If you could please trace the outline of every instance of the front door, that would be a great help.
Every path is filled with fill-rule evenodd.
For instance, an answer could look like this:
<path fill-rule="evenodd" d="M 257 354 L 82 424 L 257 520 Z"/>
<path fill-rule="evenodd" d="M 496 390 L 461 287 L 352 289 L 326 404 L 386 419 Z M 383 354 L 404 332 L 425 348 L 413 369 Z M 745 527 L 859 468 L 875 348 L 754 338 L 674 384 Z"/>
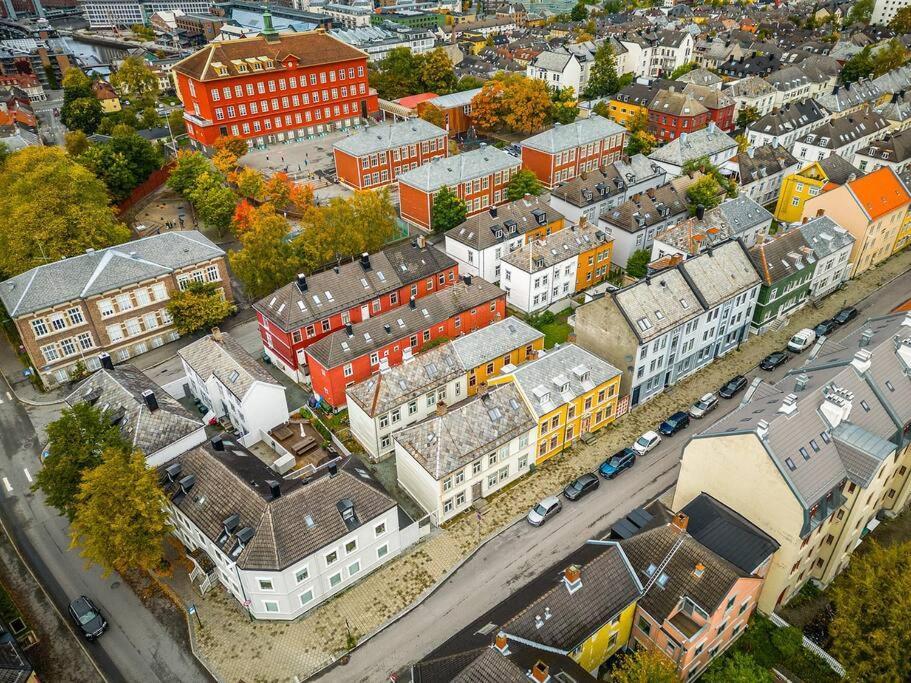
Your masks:
<path fill-rule="evenodd" d="M 582 418 L 581 423 L 581 433 L 584 434 L 588 433 L 590 429 L 590 416 L 587 415 Z"/>
<path fill-rule="evenodd" d="M 474 483 L 472 487 L 472 501 L 479 500 L 482 496 L 482 485 L 481 481 L 477 481 L 479 482 Z"/>
<path fill-rule="evenodd" d="M 362 321 L 368 320 L 370 316 L 369 307 L 368 305 L 365 305 L 361 306 L 361 317 Z"/>

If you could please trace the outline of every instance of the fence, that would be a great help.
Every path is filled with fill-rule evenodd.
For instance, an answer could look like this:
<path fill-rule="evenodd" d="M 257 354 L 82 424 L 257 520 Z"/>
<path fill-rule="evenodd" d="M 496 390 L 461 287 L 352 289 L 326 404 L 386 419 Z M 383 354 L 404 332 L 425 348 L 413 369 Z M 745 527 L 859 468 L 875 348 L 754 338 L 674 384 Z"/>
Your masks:
<path fill-rule="evenodd" d="M 118 216 L 122 216 L 153 192 L 162 186 L 170 176 L 173 170 L 176 165 L 176 161 L 171 161 L 152 173 L 147 179 L 135 188 L 128 197 L 117 205 L 117 210 Z"/>
<path fill-rule="evenodd" d="M 824 660 L 839 676 L 844 677 L 846 672 L 843 666 L 823 649 L 815 643 L 805 636 L 803 636 L 803 647 L 809 650 Z M 791 625 L 775 613 L 769 613 L 769 618 L 772 623 L 781 628 L 785 628 Z"/>

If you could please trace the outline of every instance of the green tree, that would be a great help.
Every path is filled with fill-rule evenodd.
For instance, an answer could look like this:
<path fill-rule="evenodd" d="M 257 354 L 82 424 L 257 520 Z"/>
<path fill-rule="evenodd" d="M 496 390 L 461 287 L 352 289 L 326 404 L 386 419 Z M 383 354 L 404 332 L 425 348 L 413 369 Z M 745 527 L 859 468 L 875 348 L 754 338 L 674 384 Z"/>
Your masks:
<path fill-rule="evenodd" d="M 150 142 L 139 135 L 131 128 L 119 125 L 113 132 L 112 138 L 109 142 L 92 145 L 78 158 L 79 162 L 88 168 L 105 183 L 113 198 L 118 201 L 127 198 L 134 188 L 149 177 L 151 173 L 162 165 L 161 152 Z"/>
<path fill-rule="evenodd" d="M 167 119 L 170 128 L 170 132 L 176 137 L 186 133 L 186 125 L 183 114 L 183 109 L 179 108 L 173 110 L 168 114 Z"/>
<path fill-rule="evenodd" d="M 648 155 L 657 145 L 657 139 L 648 129 L 648 119 L 646 114 L 640 111 L 635 114 L 626 122 L 626 126 L 630 134 L 627 145 L 626 151 L 627 155 L 632 156 L 636 154 L 641 154 Z"/>
<path fill-rule="evenodd" d="M 627 264 L 626 271 L 629 276 L 637 278 L 643 278 L 647 273 L 647 265 L 651 260 L 651 253 L 649 249 L 638 249 L 632 253 L 628 259 Z"/>
<path fill-rule="evenodd" d="M 845 25 L 849 25 L 855 22 L 859 22 L 865 24 L 869 24 L 874 8 L 875 0 L 858 0 L 851 5 L 847 15 Z"/>
<path fill-rule="evenodd" d="M 61 121 L 65 127 L 71 130 L 80 130 L 90 135 L 95 133 L 102 118 L 102 109 L 99 100 L 93 96 L 78 98 L 64 103 L 61 109 L 60 116 Z"/>
<path fill-rule="evenodd" d="M 111 84 L 120 94 L 129 96 L 133 105 L 141 108 L 155 104 L 159 93 L 159 86 L 158 79 L 144 59 L 138 55 L 129 55 L 121 64 L 110 80 Z"/>
<path fill-rule="evenodd" d="M 739 128 L 746 128 L 749 124 L 758 120 L 761 118 L 758 109 L 749 105 L 742 108 L 738 113 L 735 125 Z"/>
<path fill-rule="evenodd" d="M 463 91 L 481 88 L 484 84 L 483 80 L 471 75 L 465 75 L 460 78 L 453 92 L 461 92 Z"/>
<path fill-rule="evenodd" d="M 579 1 L 576 5 L 574 5 L 570 13 L 570 17 L 571 21 L 576 22 L 582 22 L 587 18 L 588 14 L 587 8 L 585 4 Z"/>
<path fill-rule="evenodd" d="M 738 651 L 726 655 L 708 670 L 703 679 L 706 683 L 773 683 L 774 679 L 770 671 L 759 664 L 751 655 Z"/>
<path fill-rule="evenodd" d="M 65 135 L 65 148 L 68 154 L 72 157 L 77 157 L 84 153 L 89 148 L 90 144 L 86 135 L 84 132 L 78 130 L 74 131 L 68 131 Z"/>
<path fill-rule="evenodd" d="M 275 213 L 269 205 L 253 210 L 253 214 L 249 219 L 247 228 L 238 232 L 241 249 L 230 253 L 229 260 L 233 271 L 243 284 L 246 292 L 251 298 L 261 298 L 281 287 L 293 279 L 296 274 L 304 269 L 304 264 L 295 246 L 287 239 L 290 229 L 288 221 Z"/>
<path fill-rule="evenodd" d="M 904 65 L 909 59 L 909 53 L 901 41 L 896 38 L 892 38 L 887 44 L 876 50 L 872 57 L 872 62 L 873 70 L 871 75 L 875 78 Z"/>
<path fill-rule="evenodd" d="M 181 151 L 177 156 L 175 166 L 167 181 L 167 186 L 185 198 L 189 198 L 189 193 L 196 184 L 199 178 L 205 173 L 211 172 L 212 168 L 207 158 L 199 152 Z"/>
<path fill-rule="evenodd" d="M 216 325 L 236 311 L 236 307 L 230 302 L 226 300 L 217 283 L 206 283 L 192 282 L 184 290 L 172 293 L 167 305 L 167 310 L 173 319 L 177 331 L 182 335 L 187 335 L 202 329 L 207 329 Z"/>
<path fill-rule="evenodd" d="M 610 674 L 610 683 L 679 683 L 679 678 L 676 668 L 672 661 L 658 650 L 640 649 L 625 657 L 617 667 Z"/>
<path fill-rule="evenodd" d="M 147 467 L 144 455 L 139 451 L 131 452 L 118 448 L 104 450 L 100 464 L 84 474 L 78 494 L 74 517 L 71 526 L 71 547 L 79 547 L 86 562 L 100 565 L 108 576 L 112 570 L 142 569 L 148 571 L 157 569 L 162 564 L 164 543 L 171 529 L 166 511 L 168 502 L 159 484 L 156 469 Z"/>
<path fill-rule="evenodd" d="M 65 71 L 63 77 L 64 103 L 81 98 L 93 96 L 92 85 L 91 79 L 79 69 L 75 67 L 71 67 Z"/>
<path fill-rule="evenodd" d="M 584 93 L 584 98 L 591 99 L 613 95 L 620 89 L 620 78 L 617 71 L 616 57 L 609 40 L 605 40 L 596 50 L 593 63 L 591 67 L 589 80 Z"/>
<path fill-rule="evenodd" d="M 553 88 L 551 96 L 552 102 L 550 116 L 553 121 L 563 124 L 568 124 L 575 121 L 579 113 L 579 109 L 573 88 L 570 86 L 563 88 Z"/>
<path fill-rule="evenodd" d="M 709 157 L 701 157 L 686 162 L 681 169 L 683 174 L 692 174 L 696 172 L 711 176 L 728 197 L 733 198 L 737 196 L 738 189 L 736 183 L 724 176 L 716 166 L 710 162 Z"/>
<path fill-rule="evenodd" d="M 466 203 L 446 186 L 439 191 L 434 199 L 431 212 L 431 225 L 434 232 L 443 233 L 465 221 L 467 214 Z"/>
<path fill-rule="evenodd" d="M 88 248 L 101 248 L 127 241 L 131 231 L 115 220 L 105 185 L 88 170 L 74 161 L 59 147 L 33 147 L 23 149 L 10 156 L 0 171 L 0 243 L 0 273 L 7 278 L 39 265 L 82 253 Z"/>
<path fill-rule="evenodd" d="M 530 170 L 526 169 L 522 169 L 515 174 L 508 185 L 506 191 L 507 198 L 511 201 L 519 199 L 528 194 L 536 196 L 540 195 L 543 191 L 543 187 L 534 173 Z"/>
<path fill-rule="evenodd" d="M 426 92 L 431 92 L 441 95 L 448 94 L 454 91 L 457 84 L 457 80 L 450 57 L 443 49 L 438 47 L 432 51 L 424 54 L 420 70 L 420 75 L 422 90 Z"/>
<path fill-rule="evenodd" d="M 849 566 L 833 585 L 832 596 L 835 615 L 829 627 L 829 633 L 833 641 L 832 654 L 846 667 L 852 680 L 861 681 L 911 681 L 911 621 L 907 618 L 911 611 L 911 541 L 884 546 L 872 541 L 864 553 L 855 553 Z"/>
<path fill-rule="evenodd" d="M 129 445 L 116 425 L 112 425 L 106 413 L 86 402 L 79 402 L 72 406 L 64 408 L 59 418 L 47 426 L 48 443 L 47 448 L 48 453 L 31 489 L 42 491 L 48 503 L 72 521 L 75 511 L 76 498 L 85 472 L 97 466 L 101 461 L 102 453 L 107 449 L 128 449 Z"/>
<path fill-rule="evenodd" d="M 700 178 L 695 182 L 686 190 L 686 194 L 689 204 L 690 215 L 695 215 L 697 206 L 701 205 L 706 209 L 710 209 L 720 204 L 724 192 L 713 176 L 707 175 Z"/>
<path fill-rule="evenodd" d="M 193 186 L 189 191 L 188 198 L 192 203 L 197 215 L 203 222 L 216 230 L 219 235 L 224 235 L 230 226 L 237 202 L 237 198 L 234 193 L 225 183 L 224 176 L 214 171 L 207 171 L 200 175 Z"/>
<path fill-rule="evenodd" d="M 421 91 L 421 74 L 422 56 L 414 53 L 407 47 L 399 47 L 391 50 L 387 54 L 369 74 L 371 85 L 376 88 L 378 93 L 381 98 L 393 100 L 398 98 L 417 93 Z"/>
<path fill-rule="evenodd" d="M 675 68 L 671 73 L 669 77 L 672 80 L 676 79 L 698 68 L 698 64 L 695 62 L 690 62 L 681 65 Z"/>
<path fill-rule="evenodd" d="M 440 109 L 429 104 L 421 107 L 419 117 L 428 122 L 441 128 L 445 128 L 445 122 L 444 117 Z"/>
<path fill-rule="evenodd" d="M 911 33 L 911 7 L 903 7 L 897 11 L 894 17 L 889 23 L 889 28 L 893 29 L 897 34 L 902 35 L 909 33 Z"/>
<path fill-rule="evenodd" d="M 9 157 L 11 153 L 9 149 L 5 143 L 0 142 L 0 170 L 5 162 Z"/>

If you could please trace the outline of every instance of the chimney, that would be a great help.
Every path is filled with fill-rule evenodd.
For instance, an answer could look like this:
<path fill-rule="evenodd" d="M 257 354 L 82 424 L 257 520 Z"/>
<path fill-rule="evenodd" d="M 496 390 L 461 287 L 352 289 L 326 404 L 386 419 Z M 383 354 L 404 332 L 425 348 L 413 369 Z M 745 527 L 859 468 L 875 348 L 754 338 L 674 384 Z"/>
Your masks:
<path fill-rule="evenodd" d="M 851 364 L 857 371 L 860 375 L 869 370 L 871 365 L 872 353 L 866 349 L 859 349 L 854 355 Z"/>
<path fill-rule="evenodd" d="M 448 408 L 447 404 L 443 400 L 436 402 L 436 415 L 441 417 L 446 415 Z"/>
<path fill-rule="evenodd" d="M 784 398 L 782 403 L 777 412 L 786 415 L 793 415 L 797 410 L 797 394 L 791 393 Z"/>
<path fill-rule="evenodd" d="M 825 215 L 825 209 L 823 208 L 821 208 L 817 210 L 816 217 L 821 217 Z"/>
<path fill-rule="evenodd" d="M 705 205 L 699 204 L 696 208 L 696 216 L 697 220 L 702 221 L 704 220 L 705 210 Z"/>
<path fill-rule="evenodd" d="M 564 571 L 563 581 L 571 595 L 582 586 L 581 579 L 581 571 L 579 565 L 569 565 Z"/>
<path fill-rule="evenodd" d="M 808 374 L 804 373 L 800 373 L 795 379 L 795 392 L 797 392 L 805 390 L 809 380 Z"/>
<path fill-rule="evenodd" d="M 869 346 L 870 343 L 874 334 L 873 330 L 867 327 L 862 333 L 858 341 L 858 347 L 863 348 Z"/>
<path fill-rule="evenodd" d="M 467 274 L 463 275 L 463 280 L 466 286 L 471 286 L 472 282 L 472 277 L 470 274 Z"/>
<path fill-rule="evenodd" d="M 106 352 L 102 352 L 98 357 L 102 368 L 109 370 L 114 370 L 114 365 L 111 356 Z"/>
<path fill-rule="evenodd" d="M 805 216 L 802 219 L 802 224 L 804 224 L 808 223 L 809 219 L 809 217 Z"/>
<path fill-rule="evenodd" d="M 412 310 L 416 308 L 416 300 L 414 296 L 411 296 L 409 302 L 409 306 Z"/>
<path fill-rule="evenodd" d="M 853 393 L 833 385 L 824 390 L 825 396 L 819 409 L 831 430 L 849 418 L 852 407 Z"/>
<path fill-rule="evenodd" d="M 340 267 L 337 263 L 333 268 L 334 273 L 336 274 L 340 274 Z"/>
<path fill-rule="evenodd" d="M 338 471 L 338 467 L 336 462 L 331 462 L 328 466 L 328 470 L 330 477 L 337 475 Z"/>
<path fill-rule="evenodd" d="M 765 420 L 758 420 L 757 425 L 756 431 L 760 439 L 764 439 L 767 437 L 769 426 L 768 422 Z"/>
<path fill-rule="evenodd" d="M 351 324 L 352 323 L 345 323 L 345 330 L 348 337 L 352 337 L 353 335 L 353 328 Z"/>
<path fill-rule="evenodd" d="M 297 286 L 300 292 L 304 292 L 307 291 L 307 283 L 305 274 L 298 272 L 296 280 Z"/>
<path fill-rule="evenodd" d="M 280 482 L 276 480 L 267 480 L 266 483 L 269 487 L 271 496 L 273 500 L 279 498 L 281 495 Z"/>
<path fill-rule="evenodd" d="M 417 246 L 420 250 L 426 248 L 426 237 L 423 235 L 418 235 L 416 239 Z"/>
<path fill-rule="evenodd" d="M 508 640 L 506 634 L 502 631 L 500 631 L 496 634 L 493 647 L 501 653 L 501 654 L 506 655 L 510 654 L 508 644 Z"/>
<path fill-rule="evenodd" d="M 211 336 L 212 340 L 219 343 L 223 341 L 223 335 L 218 327 L 213 327 L 211 330 Z"/>
<path fill-rule="evenodd" d="M 705 569 L 705 565 L 699 561 L 694 568 L 693 575 L 698 578 L 704 574 Z"/>
<path fill-rule="evenodd" d="M 364 271 L 368 271 L 371 269 L 371 265 L 369 255 L 367 252 L 363 252 L 360 258 L 360 263 Z"/>
<path fill-rule="evenodd" d="M 489 210 L 491 217 L 497 218 L 497 207 L 495 206 L 491 206 Z"/>
<path fill-rule="evenodd" d="M 678 512 L 674 517 L 672 521 L 672 525 L 681 531 L 686 531 L 688 524 L 688 516 L 682 512 Z"/>
<path fill-rule="evenodd" d="M 167 478 L 169 482 L 175 482 L 181 473 L 182 469 L 182 464 L 179 462 L 167 466 L 165 470 Z"/>
<path fill-rule="evenodd" d="M 96 253 L 94 248 L 86 248 L 85 251 L 86 254 L 89 255 Z"/>
<path fill-rule="evenodd" d="M 144 401 L 150 412 L 153 412 L 157 410 L 159 406 L 154 391 L 150 390 L 146 390 L 141 393 Z"/>
<path fill-rule="evenodd" d="M 528 674 L 531 680 L 535 683 L 548 683 L 551 679 L 548 666 L 540 660 L 538 660 Z"/>
<path fill-rule="evenodd" d="M 384 325 L 384 331 L 388 334 L 392 333 L 391 332 L 391 325 L 387 323 L 385 324 Z"/>
<path fill-rule="evenodd" d="M 210 444 L 213 450 L 218 451 L 223 451 L 225 450 L 223 437 L 220 435 L 216 435 L 210 440 Z"/>

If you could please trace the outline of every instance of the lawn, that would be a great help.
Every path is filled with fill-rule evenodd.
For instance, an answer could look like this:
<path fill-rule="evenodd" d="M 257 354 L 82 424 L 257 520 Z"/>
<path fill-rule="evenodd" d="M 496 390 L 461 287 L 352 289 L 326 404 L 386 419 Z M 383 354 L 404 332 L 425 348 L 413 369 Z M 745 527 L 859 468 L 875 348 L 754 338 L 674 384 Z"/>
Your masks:
<path fill-rule="evenodd" d="M 572 314 L 572 309 L 568 308 L 555 315 L 547 312 L 534 316 L 528 318 L 528 323 L 545 334 L 545 348 L 548 349 L 552 348 L 557 344 L 565 343 L 573 330 L 572 326 L 567 322 L 568 317 Z"/>

